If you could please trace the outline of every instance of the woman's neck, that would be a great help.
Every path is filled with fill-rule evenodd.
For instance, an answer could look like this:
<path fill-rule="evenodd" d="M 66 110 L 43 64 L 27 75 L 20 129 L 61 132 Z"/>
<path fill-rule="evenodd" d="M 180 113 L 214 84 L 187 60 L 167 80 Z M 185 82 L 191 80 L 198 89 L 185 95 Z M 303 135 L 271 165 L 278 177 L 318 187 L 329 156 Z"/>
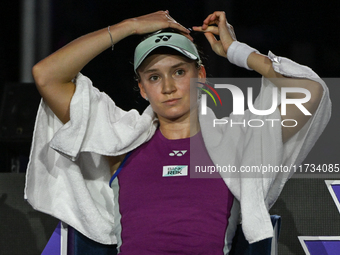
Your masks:
<path fill-rule="evenodd" d="M 159 124 L 160 124 L 159 128 L 161 132 L 164 137 L 171 140 L 188 138 L 196 134 L 200 131 L 200 127 L 197 114 L 192 114 L 188 117 L 183 119 L 171 120 L 170 120 L 159 118 Z"/>

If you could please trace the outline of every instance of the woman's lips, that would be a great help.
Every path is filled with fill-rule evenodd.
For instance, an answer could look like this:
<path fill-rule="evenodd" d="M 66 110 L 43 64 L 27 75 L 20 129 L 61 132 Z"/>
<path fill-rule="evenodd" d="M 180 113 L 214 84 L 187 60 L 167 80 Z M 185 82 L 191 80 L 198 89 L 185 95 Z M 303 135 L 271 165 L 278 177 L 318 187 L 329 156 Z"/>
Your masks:
<path fill-rule="evenodd" d="M 164 103 L 168 105 L 173 105 L 177 103 L 180 99 L 181 98 L 173 98 L 175 99 L 170 99 L 163 102 Z"/>

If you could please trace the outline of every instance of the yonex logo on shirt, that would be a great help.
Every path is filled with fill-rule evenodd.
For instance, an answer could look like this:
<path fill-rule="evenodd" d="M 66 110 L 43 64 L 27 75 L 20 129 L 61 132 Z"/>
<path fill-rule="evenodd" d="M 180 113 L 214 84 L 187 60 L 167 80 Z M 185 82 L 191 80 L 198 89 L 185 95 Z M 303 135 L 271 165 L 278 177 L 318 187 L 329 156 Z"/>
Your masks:
<path fill-rule="evenodd" d="M 173 152 L 169 153 L 169 156 L 182 156 L 188 151 L 186 150 L 173 150 Z"/>

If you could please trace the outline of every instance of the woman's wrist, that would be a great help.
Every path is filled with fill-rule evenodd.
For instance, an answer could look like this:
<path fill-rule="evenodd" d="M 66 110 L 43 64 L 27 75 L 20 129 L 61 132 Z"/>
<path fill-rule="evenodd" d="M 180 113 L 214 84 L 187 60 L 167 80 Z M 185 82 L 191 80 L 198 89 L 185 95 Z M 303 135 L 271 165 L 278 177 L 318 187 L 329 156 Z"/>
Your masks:
<path fill-rule="evenodd" d="M 254 52 L 258 52 L 257 50 L 244 43 L 238 42 L 239 41 L 234 41 L 228 48 L 227 53 L 227 57 L 230 63 L 237 65 L 237 66 L 245 68 L 249 70 L 253 70 L 248 65 L 247 60 L 250 54 Z"/>
<path fill-rule="evenodd" d="M 125 37 L 136 34 L 137 32 L 137 19 L 135 18 L 132 18 L 124 20 L 117 24 L 125 33 Z"/>
<path fill-rule="evenodd" d="M 110 25 L 105 29 L 106 31 L 107 36 L 111 44 L 111 46 L 117 43 L 127 37 L 134 34 L 135 33 L 134 24 L 132 20 L 128 19 L 126 20 L 124 20 L 116 24 Z"/>

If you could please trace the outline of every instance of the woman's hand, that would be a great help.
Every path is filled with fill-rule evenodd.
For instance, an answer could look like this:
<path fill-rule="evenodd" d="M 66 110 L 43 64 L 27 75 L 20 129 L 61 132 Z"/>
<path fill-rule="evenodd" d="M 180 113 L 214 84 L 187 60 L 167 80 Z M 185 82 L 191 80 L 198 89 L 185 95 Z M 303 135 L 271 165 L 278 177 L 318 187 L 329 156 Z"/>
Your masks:
<path fill-rule="evenodd" d="M 191 36 L 189 35 L 190 31 L 183 26 L 177 22 L 169 15 L 169 11 L 159 11 L 154 13 L 153 13 L 134 18 L 128 20 L 126 20 L 130 22 L 133 34 L 145 34 L 154 32 L 162 29 L 171 28 L 175 29 L 182 33 L 185 36 L 192 41 L 193 40 Z"/>
<path fill-rule="evenodd" d="M 237 40 L 233 28 L 227 21 L 226 17 L 225 12 L 221 11 L 216 11 L 209 15 L 203 22 L 203 26 L 194 26 L 193 31 L 204 32 L 204 33 L 212 48 L 215 53 L 223 57 L 227 57 L 227 51 L 232 42 Z M 215 36 L 219 36 L 219 41 Z"/>

